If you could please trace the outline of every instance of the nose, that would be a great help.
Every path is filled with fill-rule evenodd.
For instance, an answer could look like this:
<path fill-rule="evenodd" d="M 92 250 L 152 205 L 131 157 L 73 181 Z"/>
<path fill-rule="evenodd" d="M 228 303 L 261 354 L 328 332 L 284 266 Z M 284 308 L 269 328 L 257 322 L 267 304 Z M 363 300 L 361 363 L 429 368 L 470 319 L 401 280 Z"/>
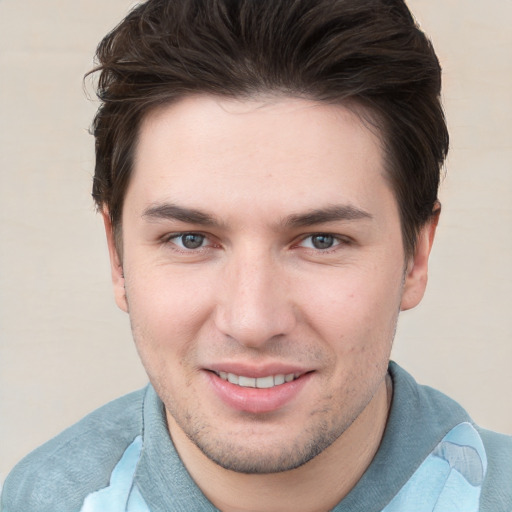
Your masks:
<path fill-rule="evenodd" d="M 233 255 L 230 262 L 226 266 L 223 273 L 223 282 L 220 287 L 220 295 L 215 314 L 216 327 L 225 335 L 235 340 L 240 344 L 250 348 L 262 348 L 271 340 L 290 334 L 296 325 L 296 313 L 294 309 L 293 302 L 287 282 L 286 271 L 272 256 L 269 252 L 246 250 L 237 255 Z"/>

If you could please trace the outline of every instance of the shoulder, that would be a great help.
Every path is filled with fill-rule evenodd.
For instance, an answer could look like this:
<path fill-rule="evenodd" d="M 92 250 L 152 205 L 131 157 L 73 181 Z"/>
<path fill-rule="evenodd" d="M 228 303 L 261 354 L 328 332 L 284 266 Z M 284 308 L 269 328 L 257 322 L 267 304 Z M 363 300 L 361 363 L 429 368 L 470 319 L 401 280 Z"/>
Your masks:
<path fill-rule="evenodd" d="M 70 512 L 80 509 L 85 496 L 93 491 L 108 486 L 111 472 L 127 447 L 142 430 L 143 403 L 145 391 L 140 390 L 113 401 L 98 409 L 25 457 L 12 471 L 8 476 L 3 487 L 1 506 L 2 512 L 25 512 L 29 510 L 36 512 Z"/>
<path fill-rule="evenodd" d="M 486 477 L 482 489 L 481 508 L 481 512 L 510 512 L 512 509 L 512 437 L 476 427 L 479 433 L 485 447 L 488 465 Z"/>
<path fill-rule="evenodd" d="M 476 425 L 466 411 L 456 402 L 442 393 L 427 386 L 420 385 L 404 370 L 394 363 L 390 363 L 389 369 L 395 385 L 396 394 L 388 422 L 398 433 L 401 446 L 406 445 L 408 455 L 417 453 L 417 460 L 422 460 L 437 447 L 438 443 L 459 424 L 471 424 L 480 438 L 487 462 L 487 471 L 482 486 L 480 512 L 512 512 L 512 437 L 483 429 Z"/>

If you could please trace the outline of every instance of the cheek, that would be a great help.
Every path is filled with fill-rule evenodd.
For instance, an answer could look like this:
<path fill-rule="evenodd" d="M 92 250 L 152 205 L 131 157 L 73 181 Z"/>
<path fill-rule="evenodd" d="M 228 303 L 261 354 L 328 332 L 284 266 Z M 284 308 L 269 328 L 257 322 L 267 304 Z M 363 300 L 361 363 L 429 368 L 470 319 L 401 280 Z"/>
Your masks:
<path fill-rule="evenodd" d="M 189 343 L 196 337 L 198 332 L 204 325 L 209 314 L 211 304 L 206 294 L 201 292 L 190 277 L 184 277 L 176 272 L 171 272 L 161 268 L 156 271 L 147 269 L 136 272 L 126 271 L 126 291 L 131 323 L 136 343 L 140 346 L 144 345 L 155 351 L 172 349 L 177 352 L 184 351 Z"/>
<path fill-rule="evenodd" d="M 167 396 L 171 389 L 183 391 L 191 385 L 195 370 L 196 350 L 195 340 L 199 337 L 199 331 L 204 328 L 206 306 L 198 295 L 197 290 L 193 293 L 188 286 L 181 287 L 180 284 L 163 278 L 161 274 L 155 279 L 150 273 L 126 274 L 126 291 L 133 337 L 139 355 L 151 382 L 160 396 Z"/>
<path fill-rule="evenodd" d="M 315 288 L 315 281 L 306 284 L 303 289 L 305 315 L 309 324 L 318 332 L 322 334 L 322 338 L 328 340 L 334 349 L 352 353 L 388 350 L 387 346 L 391 346 L 399 310 L 401 291 L 401 277 L 398 271 L 391 275 L 377 269 L 363 269 L 356 272 L 334 272 L 330 279 L 323 279 L 324 286 Z"/>

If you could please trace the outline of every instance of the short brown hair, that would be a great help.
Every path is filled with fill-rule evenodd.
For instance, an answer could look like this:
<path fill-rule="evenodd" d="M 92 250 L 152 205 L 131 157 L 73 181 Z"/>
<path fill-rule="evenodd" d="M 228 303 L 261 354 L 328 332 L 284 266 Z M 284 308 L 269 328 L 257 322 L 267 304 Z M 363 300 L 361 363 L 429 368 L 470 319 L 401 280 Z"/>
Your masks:
<path fill-rule="evenodd" d="M 114 228 L 119 231 L 124 197 L 129 182 L 140 123 L 150 110 L 193 94 L 208 94 L 241 98 L 262 94 L 275 93 L 361 107 L 378 129 L 386 151 L 388 173 L 400 210 L 404 246 L 407 254 L 413 252 L 418 231 L 431 217 L 435 208 L 441 168 L 448 150 L 448 134 L 440 99 L 441 69 L 431 43 L 419 28 L 403 0 L 149 0 L 135 8 L 98 46 L 96 71 L 100 71 L 97 92 L 101 105 L 94 120 L 93 131 L 96 141 L 96 166 L 93 187 L 93 196 L 99 208 L 107 208 Z"/>

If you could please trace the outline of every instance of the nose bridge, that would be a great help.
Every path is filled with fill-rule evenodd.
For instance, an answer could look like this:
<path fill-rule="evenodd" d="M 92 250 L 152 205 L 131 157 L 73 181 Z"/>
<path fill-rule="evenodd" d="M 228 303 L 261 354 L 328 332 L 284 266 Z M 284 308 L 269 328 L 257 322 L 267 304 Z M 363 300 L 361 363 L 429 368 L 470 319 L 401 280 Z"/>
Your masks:
<path fill-rule="evenodd" d="M 272 254 L 271 250 L 260 247 L 255 244 L 251 244 L 234 252 L 225 268 L 222 296 L 218 306 L 217 317 L 217 326 L 225 334 L 246 346 L 257 347 L 278 336 L 287 334 L 292 329 L 295 322 L 292 305 L 289 300 L 285 283 L 285 270 Z"/>

